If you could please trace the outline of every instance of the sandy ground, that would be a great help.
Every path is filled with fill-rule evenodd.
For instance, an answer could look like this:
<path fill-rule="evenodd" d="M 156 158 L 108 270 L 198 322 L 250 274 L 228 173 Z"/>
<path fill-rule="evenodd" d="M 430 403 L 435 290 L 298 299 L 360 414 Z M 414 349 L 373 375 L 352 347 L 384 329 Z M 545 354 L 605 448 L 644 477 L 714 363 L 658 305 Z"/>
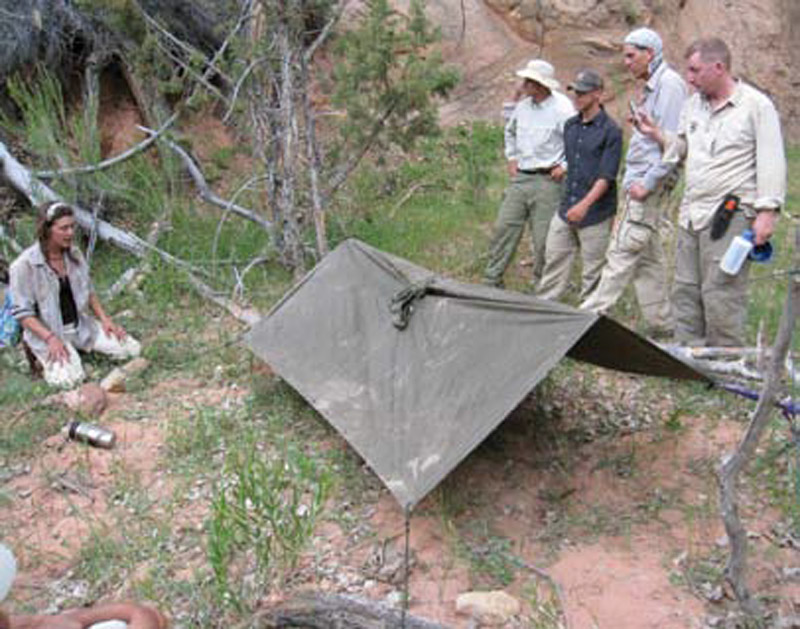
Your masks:
<path fill-rule="evenodd" d="M 535 614 L 530 592 L 538 591 L 540 601 L 558 596 L 571 628 L 701 628 L 709 614 L 722 613 L 730 601 L 714 604 L 679 578 L 695 562 L 725 549 L 724 529 L 716 513 L 711 466 L 736 443 L 744 427 L 739 421 L 685 417 L 682 429 L 672 432 L 654 428 L 561 445 L 551 426 L 541 433 L 530 426 L 530 412 L 520 408 L 433 493 L 417 507 L 411 519 L 410 542 L 413 558 L 410 586 L 412 613 L 451 627 L 470 627 L 470 620 L 455 613 L 455 598 L 472 589 L 503 588 L 523 602 L 523 615 L 506 626 L 523 627 Z M 5 484 L 4 492 L 15 497 L 13 509 L 4 509 L 3 522 L 23 567 L 16 588 L 18 599 L 34 598 L 52 582 L 67 575 L 91 529 L 103 530 L 120 470 L 135 476 L 155 505 L 174 491 L 169 478 L 163 474 L 165 429 L 170 415 L 196 404 L 216 405 L 232 396 L 240 400 L 249 393 L 243 388 L 234 392 L 187 379 L 160 383 L 150 400 L 134 402 L 125 394 L 116 395 L 101 422 L 118 434 L 118 446 L 112 451 L 94 449 L 53 436 L 43 443 L 29 470 Z M 331 520 L 323 522 L 292 586 L 353 594 L 380 600 L 401 589 L 404 521 L 400 508 L 366 468 L 362 469 L 372 490 L 361 505 L 330 504 L 329 509 L 360 509 L 356 534 Z M 791 584 L 778 584 L 774 575 L 797 559 L 775 543 L 769 532 L 775 516 L 746 501 L 741 508 L 753 538 L 753 582 L 781 598 L 784 611 L 790 611 L 796 599 Z M 505 552 L 520 562 L 507 586 L 488 583 L 458 549 L 458 540 L 469 540 L 481 526 L 511 543 Z M 201 526 L 209 505 L 199 500 L 172 518 L 186 526 Z M 121 419 L 133 407 L 144 420 Z M 344 442 L 332 435 L 329 447 L 348 448 Z M 381 565 L 375 565 L 375 549 L 382 548 Z M 548 574 L 558 591 L 537 575 Z"/>

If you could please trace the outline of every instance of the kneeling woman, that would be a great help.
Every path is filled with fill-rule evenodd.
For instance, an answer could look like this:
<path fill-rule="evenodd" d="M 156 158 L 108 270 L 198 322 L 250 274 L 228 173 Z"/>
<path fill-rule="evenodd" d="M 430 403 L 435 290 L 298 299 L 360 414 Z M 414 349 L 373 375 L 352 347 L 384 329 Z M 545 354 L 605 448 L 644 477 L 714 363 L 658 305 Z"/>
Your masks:
<path fill-rule="evenodd" d="M 38 242 L 27 249 L 12 263 L 10 270 L 10 286 L 13 302 L 12 313 L 24 329 L 23 339 L 42 367 L 46 381 L 54 386 L 72 387 L 81 381 L 85 375 L 77 350 L 99 352 L 120 360 L 139 355 L 140 344 L 113 322 L 103 309 L 90 281 L 88 267 L 83 256 L 74 244 L 76 222 L 72 208 L 63 202 L 47 203 L 41 208 L 37 226 Z"/>

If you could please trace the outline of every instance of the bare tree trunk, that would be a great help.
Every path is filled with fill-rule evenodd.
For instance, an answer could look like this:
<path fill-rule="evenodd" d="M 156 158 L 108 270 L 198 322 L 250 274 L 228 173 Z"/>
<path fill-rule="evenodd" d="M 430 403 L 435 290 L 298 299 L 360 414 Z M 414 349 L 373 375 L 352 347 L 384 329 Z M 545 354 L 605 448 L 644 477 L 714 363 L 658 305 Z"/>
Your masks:
<path fill-rule="evenodd" d="M 280 59 L 280 104 L 281 132 L 280 136 L 281 156 L 281 177 L 278 201 L 284 222 L 284 238 L 287 260 L 298 278 L 304 274 L 305 267 L 295 194 L 297 175 L 295 171 L 296 161 L 296 146 L 298 135 L 298 129 L 294 99 L 296 79 L 294 69 L 296 59 L 291 22 L 293 15 L 300 15 L 298 0 L 288 0 L 281 8 L 277 30 L 278 48 Z"/>
<path fill-rule="evenodd" d="M 310 76 L 307 58 L 304 54 L 301 65 L 301 86 L 305 128 L 306 150 L 308 163 L 311 192 L 312 208 L 318 256 L 321 258 L 328 254 L 329 249 L 326 226 L 326 214 L 321 192 L 319 175 L 321 163 L 316 137 L 316 123 L 314 114 L 312 109 L 309 91 Z"/>
<path fill-rule="evenodd" d="M 738 514 L 737 495 L 738 475 L 749 462 L 768 423 L 780 386 L 784 362 L 790 348 L 797 310 L 800 306 L 800 278 L 792 274 L 787 296 L 764 385 L 755 411 L 745 434 L 734 453 L 724 456 L 719 471 L 720 502 L 721 513 L 729 540 L 731 549 L 726 568 L 726 577 L 744 611 L 758 620 L 761 615 L 760 606 L 749 590 L 746 583 L 746 564 L 747 536 Z M 795 257 L 797 266 L 797 255 L 800 250 L 800 228 L 796 231 Z"/>
<path fill-rule="evenodd" d="M 84 123 L 86 131 L 89 135 L 89 147 L 100 149 L 100 144 L 98 133 L 98 126 L 100 94 L 100 85 L 99 76 L 101 68 L 99 58 L 97 53 L 92 53 L 87 60 L 84 76 L 84 100 L 83 104 L 84 112 Z"/>

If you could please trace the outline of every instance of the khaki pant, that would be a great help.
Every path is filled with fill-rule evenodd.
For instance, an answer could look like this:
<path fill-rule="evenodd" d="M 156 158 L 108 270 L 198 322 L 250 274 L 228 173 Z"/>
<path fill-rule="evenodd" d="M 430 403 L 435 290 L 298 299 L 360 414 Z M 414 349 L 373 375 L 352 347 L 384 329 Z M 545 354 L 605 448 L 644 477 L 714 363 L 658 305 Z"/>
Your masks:
<path fill-rule="evenodd" d="M 64 388 L 72 388 L 81 382 L 85 377 L 85 372 L 79 355 L 70 335 L 66 335 L 66 338 L 62 339 L 69 355 L 69 360 L 62 362 L 51 361 L 46 354 L 42 355 L 38 352 L 34 352 L 43 368 L 43 376 L 46 382 L 52 386 Z M 97 336 L 91 348 L 77 348 L 86 351 L 95 351 L 109 356 L 115 360 L 122 360 L 139 356 L 141 349 L 140 343 L 128 334 L 124 340 L 106 334 L 98 322 Z"/>
<path fill-rule="evenodd" d="M 537 296 L 551 300 L 557 300 L 565 293 L 568 286 L 572 266 L 576 253 L 580 251 L 582 262 L 581 285 L 580 299 L 583 300 L 595 287 L 599 279 L 605 260 L 612 222 L 611 218 L 591 226 L 580 228 L 569 225 L 557 213 L 551 221 L 546 243 L 546 259 L 542 279 L 537 290 Z"/>
<path fill-rule="evenodd" d="M 749 227 L 750 222 L 740 210 L 734 216 L 724 237 L 717 241 L 711 241 L 708 228 L 698 231 L 679 228 L 676 253 L 675 283 L 672 298 L 672 305 L 675 321 L 675 340 L 681 344 L 697 346 L 743 346 L 745 339 L 745 326 L 747 310 L 747 286 L 750 262 L 746 261 L 737 276 L 731 276 L 719 270 L 719 263 L 731 240 Z"/>
<path fill-rule="evenodd" d="M 665 194 L 653 193 L 643 202 L 634 200 L 625 195 L 620 206 L 620 218 L 612 235 L 611 242 L 598 286 L 579 307 L 604 314 L 610 311 L 622 295 L 627 285 L 633 282 L 638 302 L 646 322 L 655 331 L 663 332 L 671 329 L 667 266 L 658 224 L 667 198 Z"/>
<path fill-rule="evenodd" d="M 533 258 L 533 271 L 532 284 L 536 283 L 541 275 L 544 264 L 547 232 L 550 221 L 559 206 L 561 194 L 561 184 L 555 181 L 547 173 L 535 174 L 517 173 L 512 179 L 504 194 L 495 224 L 489 252 L 489 258 L 484 275 L 486 284 L 502 286 L 502 277 L 516 251 L 527 222 L 530 226 Z"/>

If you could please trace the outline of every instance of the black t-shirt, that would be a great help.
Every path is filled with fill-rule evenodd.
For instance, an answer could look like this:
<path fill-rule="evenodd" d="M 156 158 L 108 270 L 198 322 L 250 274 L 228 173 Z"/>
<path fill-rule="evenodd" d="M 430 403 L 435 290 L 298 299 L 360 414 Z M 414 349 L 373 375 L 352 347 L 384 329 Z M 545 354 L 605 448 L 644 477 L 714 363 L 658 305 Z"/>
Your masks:
<path fill-rule="evenodd" d="M 59 277 L 59 286 L 60 290 L 59 294 L 60 306 L 62 321 L 64 325 L 78 324 L 78 316 L 77 309 L 68 276 Z"/>

